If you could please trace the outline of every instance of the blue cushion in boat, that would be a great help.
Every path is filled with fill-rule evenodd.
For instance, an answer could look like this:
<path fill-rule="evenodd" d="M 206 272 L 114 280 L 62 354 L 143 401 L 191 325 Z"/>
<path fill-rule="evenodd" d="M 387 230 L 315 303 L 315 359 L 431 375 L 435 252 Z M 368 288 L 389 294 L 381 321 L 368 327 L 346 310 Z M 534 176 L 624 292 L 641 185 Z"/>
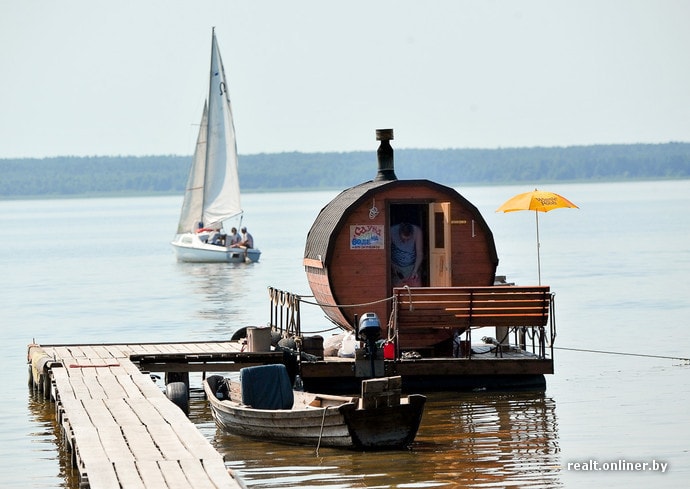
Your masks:
<path fill-rule="evenodd" d="M 285 365 L 281 364 L 269 365 L 247 367 L 240 369 L 240 379 L 242 391 L 242 403 L 257 409 L 291 409 L 294 401 L 291 383 Z"/>

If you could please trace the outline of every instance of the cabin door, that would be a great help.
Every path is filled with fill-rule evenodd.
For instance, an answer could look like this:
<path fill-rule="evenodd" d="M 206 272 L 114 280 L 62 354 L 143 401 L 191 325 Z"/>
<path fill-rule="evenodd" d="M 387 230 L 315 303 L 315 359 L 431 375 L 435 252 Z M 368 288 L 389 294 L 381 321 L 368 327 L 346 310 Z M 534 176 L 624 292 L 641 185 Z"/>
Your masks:
<path fill-rule="evenodd" d="M 451 275 L 450 202 L 443 202 L 441 203 L 430 203 L 429 208 L 429 252 L 430 256 L 429 269 L 429 286 L 436 287 L 452 286 Z"/>

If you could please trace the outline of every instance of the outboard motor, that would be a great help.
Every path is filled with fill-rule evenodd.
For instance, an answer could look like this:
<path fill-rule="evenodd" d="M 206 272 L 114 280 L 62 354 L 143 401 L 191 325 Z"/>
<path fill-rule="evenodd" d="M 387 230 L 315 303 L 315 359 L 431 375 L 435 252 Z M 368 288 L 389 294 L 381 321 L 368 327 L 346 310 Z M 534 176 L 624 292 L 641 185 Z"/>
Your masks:
<path fill-rule="evenodd" d="M 367 343 L 368 348 L 372 343 L 375 351 L 375 343 L 380 337 L 380 321 L 377 314 L 369 312 L 364 314 L 360 319 L 358 333 L 360 338 Z"/>
<path fill-rule="evenodd" d="M 381 332 L 380 327 L 380 321 L 377 314 L 369 312 L 364 314 L 360 319 L 359 323 L 358 334 L 359 338 L 365 342 L 366 350 L 366 354 L 370 357 L 371 363 L 371 370 L 372 376 L 375 376 L 375 364 L 377 348 L 376 345 L 377 340 L 379 340 Z"/>

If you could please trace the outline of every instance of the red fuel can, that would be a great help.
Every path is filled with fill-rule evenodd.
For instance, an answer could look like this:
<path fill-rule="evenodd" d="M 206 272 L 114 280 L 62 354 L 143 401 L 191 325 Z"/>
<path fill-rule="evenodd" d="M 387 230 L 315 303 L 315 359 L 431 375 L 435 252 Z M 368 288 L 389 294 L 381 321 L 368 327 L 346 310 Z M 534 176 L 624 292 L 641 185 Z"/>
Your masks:
<path fill-rule="evenodd" d="M 385 342 L 383 348 L 384 359 L 390 360 L 395 359 L 395 344 L 392 342 Z"/>

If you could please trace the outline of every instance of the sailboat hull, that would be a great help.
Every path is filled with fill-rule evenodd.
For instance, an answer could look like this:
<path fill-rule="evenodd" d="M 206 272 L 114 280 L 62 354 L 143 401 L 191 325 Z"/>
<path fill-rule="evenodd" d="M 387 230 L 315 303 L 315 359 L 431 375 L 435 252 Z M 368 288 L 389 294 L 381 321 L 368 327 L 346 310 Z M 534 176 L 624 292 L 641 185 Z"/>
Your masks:
<path fill-rule="evenodd" d="M 258 249 L 247 249 L 227 247 L 205 243 L 196 235 L 191 233 L 185 234 L 177 234 L 171 244 L 175 251 L 178 261 L 185 262 L 207 263 L 211 262 L 226 263 L 246 263 L 257 262 L 262 252 Z"/>

